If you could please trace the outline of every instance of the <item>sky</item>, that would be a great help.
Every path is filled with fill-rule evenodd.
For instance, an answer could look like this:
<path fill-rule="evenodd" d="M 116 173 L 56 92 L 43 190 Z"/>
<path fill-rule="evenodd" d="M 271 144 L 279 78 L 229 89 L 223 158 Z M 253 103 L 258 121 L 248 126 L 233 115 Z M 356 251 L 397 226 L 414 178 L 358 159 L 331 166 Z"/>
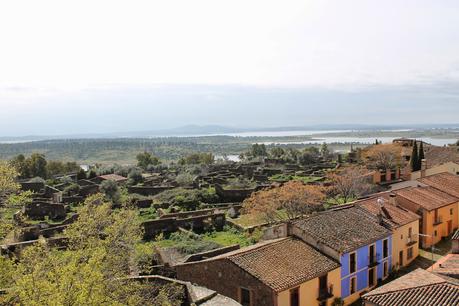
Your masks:
<path fill-rule="evenodd" d="M 290 126 L 338 123 L 433 123 L 458 123 L 459 94 L 459 2 L 455 0 L 432 1 L 418 0 L 355 1 L 301 0 L 276 1 L 204 0 L 131 1 L 78 0 L 0 1 L 0 136 L 72 134 L 162 129 L 191 124 L 215 124 L 229 126 Z"/>

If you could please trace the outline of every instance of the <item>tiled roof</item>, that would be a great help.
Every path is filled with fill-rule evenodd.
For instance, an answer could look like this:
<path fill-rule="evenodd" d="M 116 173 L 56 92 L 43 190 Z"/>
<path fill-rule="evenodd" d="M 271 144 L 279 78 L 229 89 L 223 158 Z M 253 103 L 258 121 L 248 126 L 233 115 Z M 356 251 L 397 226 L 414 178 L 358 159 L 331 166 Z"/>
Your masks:
<path fill-rule="evenodd" d="M 445 163 L 452 161 L 453 162 L 459 162 L 459 152 L 457 147 L 443 147 L 433 146 L 425 147 L 425 156 L 428 168 Z"/>
<path fill-rule="evenodd" d="M 422 183 L 440 190 L 453 196 L 459 198 L 459 176 L 449 173 L 445 172 L 442 173 L 425 177 L 418 180 Z"/>
<path fill-rule="evenodd" d="M 364 301 L 380 306 L 416 306 L 421 305 L 426 306 L 449 305 L 459 305 L 459 285 L 447 281 L 442 278 L 422 269 L 418 269 L 368 293 L 363 296 Z"/>
<path fill-rule="evenodd" d="M 451 195 L 433 187 L 428 186 L 426 187 L 410 187 L 394 191 L 395 194 L 419 205 L 427 210 L 433 210 L 459 201 L 459 199 Z"/>
<path fill-rule="evenodd" d="M 438 274 L 444 276 L 455 278 L 459 278 L 459 254 L 449 254 L 437 261 L 435 265 L 433 265 L 433 272 Z"/>
<path fill-rule="evenodd" d="M 370 198 L 356 201 L 354 205 L 363 209 L 369 213 L 374 217 L 377 217 L 381 210 L 378 201 L 379 197 L 380 198 L 384 199 L 384 208 L 382 212 L 383 217 L 384 225 L 385 226 L 391 229 L 394 229 L 420 219 L 420 216 L 402 207 L 397 206 L 390 204 L 390 197 L 388 192 L 384 192 Z"/>
<path fill-rule="evenodd" d="M 280 292 L 297 286 L 307 281 L 325 274 L 340 267 L 339 263 L 329 258 L 299 239 L 289 237 L 259 243 L 251 246 L 201 261 L 229 260 L 237 266 L 256 278 L 276 292 Z M 183 264 L 189 265 L 194 263 Z"/>
<path fill-rule="evenodd" d="M 291 238 L 287 238 L 279 241 L 264 245 L 264 246 L 246 251 L 242 250 L 232 255 L 228 256 L 228 259 L 238 266 L 264 283 L 277 292 L 283 291 L 299 285 L 309 280 L 320 276 L 339 267 L 338 263 L 324 255 L 299 239 Z"/>
<path fill-rule="evenodd" d="M 316 214 L 293 223 L 298 228 L 302 230 L 305 234 L 310 236 L 320 243 L 324 244 L 341 253 L 345 253 L 356 249 L 388 236 L 391 234 L 386 228 L 377 224 L 374 219 L 361 209 L 351 205 L 345 207 Z"/>

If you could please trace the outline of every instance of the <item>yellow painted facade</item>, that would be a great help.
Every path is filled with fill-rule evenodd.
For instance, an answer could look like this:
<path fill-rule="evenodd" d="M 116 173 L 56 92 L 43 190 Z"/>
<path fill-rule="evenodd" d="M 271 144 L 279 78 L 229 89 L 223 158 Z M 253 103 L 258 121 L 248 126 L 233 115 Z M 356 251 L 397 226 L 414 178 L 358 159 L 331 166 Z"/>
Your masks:
<path fill-rule="evenodd" d="M 410 178 L 411 180 L 415 180 L 419 179 L 423 176 L 429 176 L 446 172 L 456 175 L 459 171 L 459 164 L 458 164 L 454 162 L 449 162 L 439 165 L 426 169 L 424 174 L 420 171 L 412 172 Z"/>
<path fill-rule="evenodd" d="M 395 269 L 407 266 L 409 264 L 418 256 L 419 252 L 419 221 L 415 219 L 415 221 L 399 227 L 393 231 L 392 240 L 392 268 Z"/>
<path fill-rule="evenodd" d="M 300 302 L 299 306 L 319 306 L 319 301 L 317 300 L 319 291 L 319 278 L 315 278 L 304 283 L 299 286 L 299 298 Z M 327 301 L 327 306 L 330 306 L 335 298 L 340 296 L 341 292 L 340 268 L 338 268 L 328 273 L 328 286 L 333 285 L 333 294 L 334 296 Z M 277 297 L 278 306 L 290 306 L 290 290 L 285 290 L 287 291 L 280 292 Z"/>
<path fill-rule="evenodd" d="M 424 243 L 422 245 L 424 249 L 432 246 L 432 240 L 434 245 L 441 241 L 441 239 L 448 236 L 454 232 L 458 228 L 459 218 L 459 203 L 455 203 L 442 207 L 436 210 L 428 211 L 424 210 L 423 214 L 422 227 L 421 232 L 430 237 L 421 237 L 421 239 Z"/>

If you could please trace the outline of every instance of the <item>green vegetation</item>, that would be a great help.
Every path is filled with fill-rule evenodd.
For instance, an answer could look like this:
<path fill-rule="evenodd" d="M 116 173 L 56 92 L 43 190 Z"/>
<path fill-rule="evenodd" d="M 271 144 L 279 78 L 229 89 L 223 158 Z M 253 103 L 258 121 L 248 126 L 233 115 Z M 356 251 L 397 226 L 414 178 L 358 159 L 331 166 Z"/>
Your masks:
<path fill-rule="evenodd" d="M 217 203 L 219 199 L 218 195 L 216 193 L 214 188 L 200 189 L 194 189 L 174 188 L 176 189 L 167 190 L 153 197 L 154 203 L 168 203 L 172 206 L 176 206 L 181 208 L 182 210 L 187 211 L 196 210 L 203 203 Z"/>
<path fill-rule="evenodd" d="M 298 181 L 300 181 L 306 184 L 308 183 L 312 183 L 320 181 L 324 179 L 324 177 L 314 176 L 305 176 L 291 175 L 281 174 L 277 174 L 270 177 L 269 178 L 270 181 L 279 182 L 285 182 L 293 180 Z"/>

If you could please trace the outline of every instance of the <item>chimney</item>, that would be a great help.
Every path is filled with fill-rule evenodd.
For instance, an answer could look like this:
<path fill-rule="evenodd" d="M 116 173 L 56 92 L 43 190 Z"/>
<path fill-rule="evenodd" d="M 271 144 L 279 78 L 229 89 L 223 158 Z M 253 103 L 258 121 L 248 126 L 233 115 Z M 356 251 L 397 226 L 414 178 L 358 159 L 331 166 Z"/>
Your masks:
<path fill-rule="evenodd" d="M 421 178 L 424 178 L 426 175 L 427 163 L 426 159 L 422 159 L 421 162 Z"/>
<path fill-rule="evenodd" d="M 390 193 L 389 198 L 389 203 L 394 206 L 397 206 L 396 194 L 394 193 Z"/>
<path fill-rule="evenodd" d="M 377 199 L 377 202 L 379 206 L 379 210 L 377 216 L 379 225 L 383 225 L 383 216 L 384 200 L 385 202 L 384 198 L 381 197 Z"/>

